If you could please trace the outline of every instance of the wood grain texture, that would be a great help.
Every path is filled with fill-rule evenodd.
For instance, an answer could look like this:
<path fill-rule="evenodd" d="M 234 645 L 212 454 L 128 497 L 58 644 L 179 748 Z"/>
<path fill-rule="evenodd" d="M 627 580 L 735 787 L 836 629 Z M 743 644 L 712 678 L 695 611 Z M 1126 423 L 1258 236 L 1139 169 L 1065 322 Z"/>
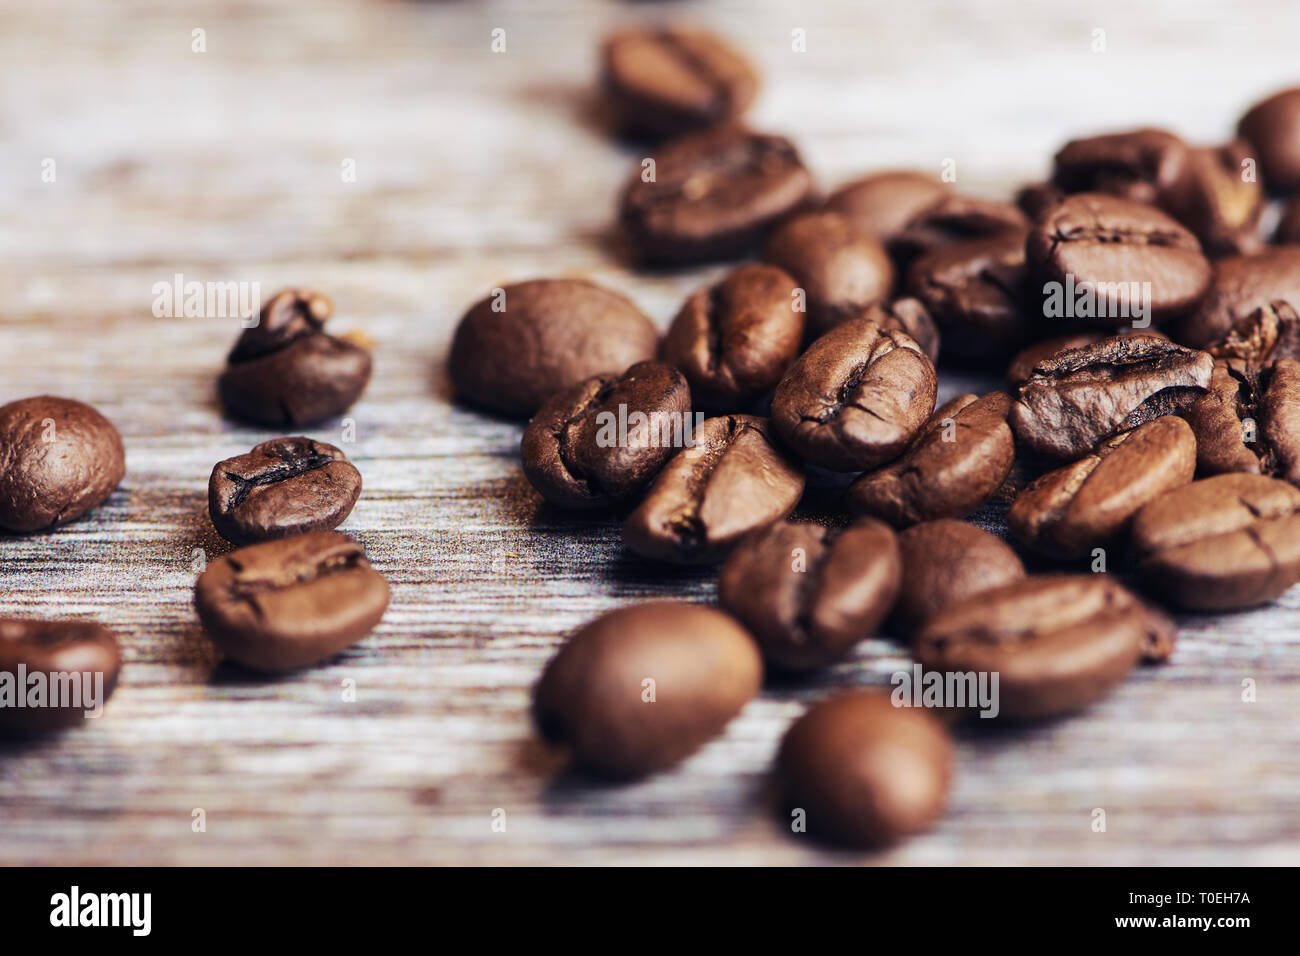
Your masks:
<path fill-rule="evenodd" d="M 95 516 L 52 534 L 0 539 L 0 614 L 96 617 L 125 640 L 124 679 L 104 718 L 45 743 L 0 744 L 0 863 L 449 863 L 768 864 L 811 863 L 1300 863 L 1300 589 L 1268 611 L 1185 618 L 1174 664 L 1143 670 L 1083 716 L 1042 727 L 963 734 L 949 814 L 934 831 L 882 856 L 829 853 L 784 832 L 767 808 L 766 775 L 778 738 L 806 703 L 836 688 L 882 683 L 907 660 L 887 641 L 867 641 L 854 659 L 806 683 L 768 688 L 718 740 L 675 771 L 633 786 L 599 787 L 565 772 L 532 739 L 528 689 L 565 634 L 602 610 L 649 597 L 713 598 L 711 572 L 654 570 L 623 555 L 615 521 L 567 517 L 541 506 L 517 469 L 518 426 L 451 405 L 441 360 L 459 314 L 496 285 L 538 275 L 585 275 L 628 293 L 664 326 L 687 293 L 719 269 L 643 275 L 625 270 L 609 228 L 615 193 L 639 155 L 605 137 L 589 95 L 597 39 L 612 23 L 657 12 L 648 4 L 547 0 L 483 3 L 312 2 L 4 1 L 0 27 L 0 402 L 47 391 L 93 402 L 123 430 L 128 478 Z M 766 76 L 754 123 L 794 135 L 824 185 L 889 165 L 934 169 L 952 157 L 964 189 L 995 196 L 1044 173 L 1052 151 L 1070 135 L 1155 121 L 1203 142 L 1220 141 L 1253 97 L 1297 79 L 1292 46 L 1300 28 L 1296 4 L 1179 2 L 804 4 L 728 0 L 670 7 L 722 29 L 756 57 Z M 344 446 L 366 479 L 363 497 L 346 525 L 393 584 L 393 607 L 374 635 L 326 666 L 273 681 L 220 665 L 191 611 L 195 555 L 225 551 L 204 514 L 210 467 L 271 435 L 223 421 L 214 399 L 215 374 L 238 328 L 232 320 L 153 318 L 151 286 L 180 272 L 188 279 L 312 285 L 335 299 L 337 329 L 362 328 L 376 341 L 376 379 L 352 413 L 357 440 Z M 1242 679 L 1257 681 L 1258 702 L 1241 703 Z M 793 29 L 807 30 L 807 53 L 791 52 Z M 1090 830 L 1095 807 L 1107 810 L 1107 833 Z M 495 27 L 506 29 L 507 52 L 490 52 Z M 191 832 L 192 809 L 206 811 L 207 833 Z M 191 52 L 192 29 L 206 30 L 206 53 Z M 1094 28 L 1106 30 L 1107 52 L 1090 51 Z M 341 182 L 341 163 L 356 160 L 357 182 Z M 506 833 L 490 828 L 494 808 L 507 811 Z M 944 396 L 973 383 L 945 374 Z M 343 680 L 356 680 L 357 702 L 342 702 Z M 56 182 L 40 179 L 45 158 L 56 160 Z M 341 425 L 309 432 L 338 444 Z M 999 529 L 1005 504 L 979 517 Z"/>

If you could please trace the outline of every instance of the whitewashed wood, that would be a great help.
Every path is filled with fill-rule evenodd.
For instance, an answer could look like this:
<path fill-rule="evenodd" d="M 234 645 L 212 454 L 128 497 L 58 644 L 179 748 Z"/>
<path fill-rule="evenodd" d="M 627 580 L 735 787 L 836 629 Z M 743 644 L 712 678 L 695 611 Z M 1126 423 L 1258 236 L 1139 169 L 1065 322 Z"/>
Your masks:
<path fill-rule="evenodd" d="M 455 319 L 493 286 L 534 275 L 587 275 L 627 292 L 662 324 L 689 290 L 718 269 L 649 275 L 627 272 L 608 231 L 615 192 L 638 155 L 604 137 L 589 97 L 596 39 L 617 20 L 654 14 L 653 5 L 551 0 L 455 4 L 301 0 L 256 4 L 4 0 L 0 27 L 0 401 L 47 391 L 96 403 L 125 433 L 129 471 L 121 490 L 92 518 L 50 535 L 0 539 L 0 613 L 98 617 L 122 633 L 128 664 L 103 720 L 46 743 L 0 745 L 0 862 L 105 863 L 1294 863 L 1300 861 L 1300 591 L 1267 612 L 1185 619 L 1175 664 L 1142 672 L 1082 717 L 1035 729 L 963 735 L 950 814 L 933 832 L 881 857 L 823 852 L 781 831 L 765 807 L 765 774 L 780 734 L 804 704 L 834 688 L 883 683 L 906 659 L 888 642 L 867 642 L 853 660 L 802 686 L 769 688 L 720 739 L 676 771 L 630 787 L 596 787 L 562 773 L 534 741 L 526 718 L 530 685 L 565 633 L 600 611 L 650 596 L 712 597 L 710 572 L 653 573 L 623 556 L 613 521 L 567 518 L 540 507 L 516 467 L 519 427 L 451 406 L 441 362 Z M 1052 150 L 1070 134 L 1156 121 L 1203 142 L 1221 139 L 1253 96 L 1298 79 L 1293 53 L 1300 11 L 1291 3 L 789 3 L 728 1 L 674 6 L 724 30 L 755 55 L 766 75 L 755 123 L 795 135 L 825 185 L 870 169 L 901 165 L 933 169 L 952 157 L 965 189 L 996 196 L 1044 172 Z M 338 328 L 364 328 L 376 342 L 376 379 L 352 414 L 365 494 L 347 525 L 393 583 L 394 604 L 375 635 L 328 666 L 270 682 L 219 666 L 191 611 L 193 550 L 222 551 L 203 513 L 210 465 L 269 436 L 222 420 L 213 398 L 214 376 L 236 331 L 232 321 L 153 318 L 151 286 L 178 271 L 190 279 L 313 285 L 335 298 Z M 1258 681 L 1258 703 L 1239 702 L 1245 677 Z M 494 27 L 506 29 L 507 53 L 489 52 Z M 1108 833 L 1090 830 L 1094 807 L 1107 809 Z M 339 181 L 344 158 L 357 160 L 358 182 Z M 207 53 L 190 52 L 193 28 L 206 29 Z M 206 810 L 207 833 L 191 833 L 191 810 Z M 807 30 L 807 53 L 790 51 L 793 29 Z M 40 181 L 43 158 L 57 160 L 57 182 Z M 1096 27 L 1106 30 L 1107 53 L 1089 51 Z M 358 702 L 340 701 L 345 678 L 357 681 Z M 505 834 L 489 827 L 496 807 L 508 812 Z M 949 375 L 946 394 L 972 384 Z M 336 426 L 310 433 L 339 441 Z M 980 519 L 998 528 L 1000 507 Z"/>

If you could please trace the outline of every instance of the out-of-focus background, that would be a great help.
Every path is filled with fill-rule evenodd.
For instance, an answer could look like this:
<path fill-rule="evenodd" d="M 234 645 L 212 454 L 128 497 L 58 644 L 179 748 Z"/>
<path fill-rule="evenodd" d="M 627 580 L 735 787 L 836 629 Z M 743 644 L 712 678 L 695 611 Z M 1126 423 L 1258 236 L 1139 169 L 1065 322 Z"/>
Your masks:
<path fill-rule="evenodd" d="M 122 488 L 91 518 L 49 535 L 0 538 L 0 614 L 97 617 L 119 631 L 126 649 L 122 684 L 102 719 L 43 743 L 0 742 L 0 863 L 1300 863 L 1300 596 L 1295 589 L 1274 610 L 1186 619 L 1173 665 L 1142 671 L 1084 715 L 1044 727 L 963 733 L 948 816 L 930 833 L 883 855 L 831 853 L 787 832 L 768 809 L 765 776 L 780 735 L 805 704 L 836 688 L 885 683 L 907 657 L 887 640 L 866 641 L 853 660 L 807 682 L 771 687 L 718 739 L 678 769 L 628 787 L 599 786 L 565 772 L 534 741 L 527 717 L 530 686 L 565 634 L 604 609 L 653 596 L 713 597 L 711 571 L 658 571 L 623 556 L 614 519 L 569 518 L 542 507 L 517 470 L 519 426 L 451 405 L 442 361 L 456 319 L 494 286 L 538 275 L 585 275 L 627 293 L 664 326 L 687 293 L 724 267 L 642 275 L 625 267 L 610 229 L 616 192 L 641 155 L 607 135 L 594 99 L 595 51 L 608 28 L 633 20 L 675 15 L 714 27 L 754 58 L 764 77 L 752 124 L 792 136 L 824 188 L 875 168 L 956 165 L 959 189 L 996 197 L 1046 173 L 1053 151 L 1072 136 L 1158 123 L 1198 143 L 1222 142 L 1246 107 L 1271 90 L 1300 82 L 1300 6 L 1292 2 L 777 2 L 621 3 L 596 0 L 516 0 L 510 2 L 7 0 L 0 6 L 0 402 L 47 391 L 93 402 L 124 432 L 129 470 Z M 213 387 L 238 320 L 153 317 L 154 283 L 189 280 L 313 286 L 335 299 L 335 330 L 364 329 L 375 341 L 376 378 L 352 412 L 356 441 L 341 444 L 365 476 L 364 496 L 346 525 L 393 583 L 393 605 L 374 635 L 323 667 L 271 681 L 219 664 L 190 609 L 196 568 L 225 549 L 204 514 L 211 465 L 273 435 L 222 420 Z M 340 445 L 342 422 L 307 432 Z M 1242 702 L 1243 680 L 1255 681 L 1257 701 Z M 998 528 L 997 506 L 978 520 Z"/>

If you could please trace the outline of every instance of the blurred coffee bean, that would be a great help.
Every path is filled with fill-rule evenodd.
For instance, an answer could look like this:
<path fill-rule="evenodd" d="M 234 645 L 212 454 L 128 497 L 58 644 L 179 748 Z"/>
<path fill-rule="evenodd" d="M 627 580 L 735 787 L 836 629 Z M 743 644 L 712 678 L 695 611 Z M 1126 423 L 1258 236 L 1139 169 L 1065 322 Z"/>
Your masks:
<path fill-rule="evenodd" d="M 1249 147 L 1243 141 L 1234 141 L 1224 146 L 1215 148 L 1197 148 L 1191 150 L 1192 187 L 1182 220 L 1197 236 L 1206 254 L 1212 258 L 1257 253 L 1265 247 L 1259 226 L 1266 198 L 1258 179 L 1244 178 L 1243 163 L 1249 159 Z"/>
<path fill-rule="evenodd" d="M 894 630 L 904 637 L 910 636 L 921 624 L 947 607 L 978 593 L 1022 580 L 1025 576 L 1024 566 L 1014 550 L 999 538 L 970 523 L 953 519 L 941 519 L 913 525 L 897 535 L 903 572 L 902 583 L 891 621 Z"/>
<path fill-rule="evenodd" d="M 8 693 L 0 693 L 0 737 L 39 734 L 76 726 L 90 715 L 93 720 L 117 686 L 122 661 L 117 636 L 103 625 L 88 621 L 40 620 L 0 617 L 0 687 L 8 685 Z"/>
<path fill-rule="evenodd" d="M 1300 248 L 1284 246 L 1270 249 L 1256 255 L 1224 258 L 1214 263 L 1212 283 L 1207 293 L 1194 311 L 1169 329 L 1176 341 L 1192 347 L 1205 348 L 1225 338 L 1241 323 L 1250 324 L 1252 315 L 1262 309 L 1270 309 L 1280 314 L 1300 312 Z"/>
<path fill-rule="evenodd" d="M 949 244 L 1010 234 L 1022 235 L 1029 224 L 1024 214 L 1014 205 L 1008 202 L 969 197 L 949 193 L 916 213 L 889 245 L 889 251 L 902 271 L 917 257 Z"/>
<path fill-rule="evenodd" d="M 1281 91 L 1256 104 L 1242 118 L 1238 126 L 1238 134 L 1251 145 L 1257 158 L 1265 187 L 1273 193 L 1288 194 L 1300 190 L 1300 87 Z"/>
<path fill-rule="evenodd" d="M 860 229 L 868 232 L 888 246 L 918 214 L 949 194 L 949 187 L 933 176 L 913 171 L 887 171 L 864 177 L 841 186 L 827 198 L 824 208 L 845 215 Z"/>
<path fill-rule="evenodd" d="M 1103 193 L 1135 202 L 1158 207 L 1174 218 L 1182 220 L 1190 206 L 1195 176 L 1190 148 L 1178 137 L 1163 130 L 1147 128 L 1134 131 L 1094 136 L 1070 141 L 1055 156 L 1051 182 L 1066 194 L 1087 193 Z"/>

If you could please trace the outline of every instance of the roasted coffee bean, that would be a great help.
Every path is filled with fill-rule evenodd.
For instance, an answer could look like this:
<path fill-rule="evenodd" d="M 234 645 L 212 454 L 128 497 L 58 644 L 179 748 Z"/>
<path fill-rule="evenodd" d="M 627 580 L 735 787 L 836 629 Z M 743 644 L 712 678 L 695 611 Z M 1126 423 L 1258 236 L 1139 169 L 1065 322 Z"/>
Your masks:
<path fill-rule="evenodd" d="M 947 194 L 918 212 L 889 244 L 889 251 L 902 268 L 914 258 L 949 244 L 1009 234 L 1023 234 L 1029 224 L 1024 214 L 1014 205 L 1007 202 Z"/>
<path fill-rule="evenodd" d="M 1250 143 L 1258 160 L 1264 183 L 1270 191 L 1288 194 L 1300 190 L 1300 88 L 1281 91 L 1258 103 L 1245 114 L 1238 125 L 1238 134 Z"/>
<path fill-rule="evenodd" d="M 1044 315 L 1063 314 L 1086 324 L 1110 328 L 1131 324 L 1140 327 L 1153 321 L 1158 323 L 1189 311 L 1205 294 L 1211 279 L 1211 268 L 1194 234 L 1155 207 L 1099 193 L 1078 193 L 1042 215 L 1028 234 L 1025 256 L 1032 275 L 1055 288 L 1044 288 Z"/>
<path fill-rule="evenodd" d="M 761 656 L 751 637 L 730 616 L 704 606 L 654 601 L 608 612 L 578 630 L 551 660 L 534 689 L 533 714 L 540 733 L 550 741 L 568 746 L 578 767 L 613 778 L 637 778 L 677 764 L 721 731 L 760 690 L 763 672 Z"/>
<path fill-rule="evenodd" d="M 1296 312 L 1300 310 L 1300 248 L 1284 246 L 1270 249 L 1256 255 L 1226 258 L 1215 262 L 1213 283 L 1198 308 L 1170 330 L 1175 339 L 1192 347 L 1206 348 L 1241 329 L 1268 322 L 1265 317 L 1255 315 L 1262 310 L 1270 310 L 1277 314 L 1278 323 L 1294 325 Z"/>
<path fill-rule="evenodd" d="M 741 410 L 775 387 L 801 348 L 805 316 L 795 280 L 783 270 L 770 265 L 750 264 L 735 269 L 720 282 L 697 291 L 687 300 L 666 334 L 662 348 L 662 359 L 684 371 L 697 406 L 728 411 Z"/>
<path fill-rule="evenodd" d="M 1098 330 L 1077 332 L 1041 340 L 1030 345 L 1013 357 L 1008 365 L 1005 377 L 1006 384 L 1013 389 L 1026 381 L 1033 373 L 1034 367 L 1040 362 L 1065 350 L 1090 345 L 1106 337 L 1106 333 Z M 1147 330 L 1142 334 L 1159 334 L 1151 330 Z"/>
<path fill-rule="evenodd" d="M 1290 201 L 1286 207 L 1280 219 L 1273 240 L 1277 244 L 1300 244 L 1300 195 Z"/>
<path fill-rule="evenodd" d="M 654 357 L 659 337 L 654 324 L 626 297 L 589 281 L 573 279 L 542 279 L 506 286 L 473 306 L 459 322 L 449 355 L 449 375 L 458 394 L 470 402 L 511 415 L 532 415 L 554 394 L 596 375 L 607 374 Z"/>
<path fill-rule="evenodd" d="M 227 540 L 239 545 L 335 528 L 348 517 L 361 491 L 361 476 L 339 448 L 303 437 L 278 438 L 255 446 L 249 453 L 220 462 L 214 468 L 209 481 L 209 511 L 215 529 Z"/>
<path fill-rule="evenodd" d="M 953 519 L 941 519 L 913 525 L 897 535 L 903 574 L 898 600 L 891 618 L 892 629 L 903 636 L 909 636 L 928 619 L 949 606 L 981 592 L 1022 580 L 1026 574 L 1020 558 L 1004 541 L 970 523 Z"/>
<path fill-rule="evenodd" d="M 1140 203 L 1156 206 L 1175 218 L 1182 220 L 1189 206 L 1194 185 L 1192 151 L 1179 137 L 1162 130 L 1148 129 L 1076 139 L 1067 144 L 1055 155 L 1052 182 L 1066 194 L 1085 193 L 1103 193 Z"/>
<path fill-rule="evenodd" d="M 715 34 L 700 29 L 671 25 L 662 27 L 624 29 L 612 35 L 604 42 L 602 79 L 605 92 L 621 129 L 633 135 L 670 136 L 716 125 L 738 118 L 752 102 L 758 86 L 758 76 L 746 58 Z"/>
<path fill-rule="evenodd" d="M 901 566 L 896 536 L 889 527 L 868 517 L 842 529 L 804 523 L 779 522 L 744 539 L 728 559 L 719 574 L 718 601 L 749 630 L 772 666 L 794 671 L 822 667 L 842 659 L 861 640 L 872 635 L 894 603 L 900 585 Z"/>
<path fill-rule="evenodd" d="M 1264 245 L 1259 226 L 1264 207 L 1264 192 L 1258 180 L 1243 178 L 1243 162 L 1249 158 L 1249 147 L 1241 140 L 1216 148 L 1198 148 L 1191 150 L 1192 187 L 1186 209 L 1180 218 L 1197 236 L 1206 254 L 1213 258 L 1261 252 Z"/>
<path fill-rule="evenodd" d="M 820 338 L 793 364 L 777 388 L 772 403 L 773 422 L 781 436 L 804 460 L 834 470 L 847 471 L 870 468 L 896 457 L 908 446 L 933 410 L 937 387 L 934 366 L 910 337 L 898 331 L 884 329 L 866 317 L 844 321 Z"/>
<path fill-rule="evenodd" d="M 1175 489 L 1147 504 L 1134 518 L 1131 533 L 1144 586 L 1178 606 L 1194 610 L 1223 611 L 1249 607 L 1275 600 L 1300 579 L 1300 489 L 1283 481 L 1255 474 L 1222 474 Z"/>
<path fill-rule="evenodd" d="M 1213 356 L 1253 369 L 1266 368 L 1281 359 L 1300 359 L 1300 319 L 1295 306 L 1285 302 L 1275 302 L 1261 307 L 1237 320 L 1227 334 L 1208 345 L 1205 350 Z"/>
<path fill-rule="evenodd" d="M 360 544 L 340 532 L 322 531 L 250 545 L 215 559 L 197 579 L 194 605 L 212 641 L 231 659 L 254 670 L 274 672 L 293 670 L 320 662 L 362 639 L 379 623 L 389 603 L 389 584 L 371 567 Z"/>
<path fill-rule="evenodd" d="M 952 775 L 953 746 L 943 724 L 920 708 L 894 706 L 887 693 L 859 691 L 839 695 L 812 706 L 788 731 L 778 752 L 776 774 L 783 820 L 788 822 L 796 810 L 804 812 L 809 832 L 824 839 L 854 847 L 881 848 L 928 828 L 943 814 Z"/>
<path fill-rule="evenodd" d="M 773 225 L 808 202 L 813 183 L 810 175 L 789 139 L 755 133 L 734 127 L 725 127 L 675 139 L 659 148 L 651 158 L 653 165 L 641 164 L 623 192 L 620 218 L 639 256 L 646 261 L 669 263 L 697 262 L 739 256 L 756 247 Z"/>
<path fill-rule="evenodd" d="M 528 480 L 549 502 L 563 508 L 583 509 L 610 506 L 625 502 L 645 487 L 684 441 L 692 427 L 690 389 L 684 376 L 676 369 L 654 360 L 636 364 L 621 375 L 597 375 L 555 395 L 544 405 L 525 430 L 521 445 L 523 468 Z"/>
<path fill-rule="evenodd" d="M 243 420 L 269 426 L 314 424 L 339 414 L 357 402 L 369 381 L 373 364 L 369 350 L 348 340 L 325 334 L 322 327 L 333 311 L 328 298 L 306 289 L 292 289 L 279 292 L 262 308 L 258 324 L 244 331 L 229 355 L 227 365 L 219 379 L 219 395 L 228 414 Z"/>
<path fill-rule="evenodd" d="M 857 226 L 847 217 L 833 211 L 820 211 L 793 217 L 776 229 L 766 243 L 763 258 L 787 271 L 806 293 L 809 319 L 814 330 L 823 331 L 888 296 L 894 283 L 893 265 L 880 241 Z"/>
<path fill-rule="evenodd" d="M 0 407 L 0 530 L 22 533 L 51 529 L 79 518 L 104 501 L 120 483 L 126 470 L 122 439 L 115 426 L 92 407 L 76 400 L 50 396 L 40 396 L 13 401 Z"/>
<path fill-rule="evenodd" d="M 112 632 L 98 623 L 82 621 L 48 621 L 0 617 L 0 735 L 38 733 L 74 726 L 89 715 L 96 717 L 115 688 L 122 664 L 117 638 Z"/>
<path fill-rule="evenodd" d="M 913 643 L 913 654 L 925 669 L 946 673 L 999 673 L 998 701 L 1001 717 L 1017 720 L 1040 719 L 1079 710 L 1104 695 L 1141 660 L 1160 661 L 1169 658 L 1174 642 L 1174 624 L 1139 600 L 1108 575 L 1090 574 L 1073 576 L 1038 576 L 975 595 L 936 614 L 921 628 Z"/>
<path fill-rule="evenodd" d="M 1015 388 L 1016 401 L 1008 417 L 1019 445 L 1050 458 L 1074 460 L 1088 453 L 1102 440 L 1167 414 L 1179 413 L 1208 389 L 1214 360 L 1206 353 L 1184 348 L 1160 336 L 1136 333 L 1108 337 L 1093 344 L 1061 351 L 1039 362 L 1029 377 Z"/>
<path fill-rule="evenodd" d="M 1191 482 L 1196 467 L 1197 443 L 1189 424 L 1178 417 L 1165 416 L 1106 440 L 1090 455 L 1039 478 L 1018 495 L 1007 516 L 1009 530 L 1017 540 L 1040 554 L 1057 559 L 1073 559 L 1087 555 L 1094 548 L 1111 544 L 1126 528 L 1135 513 L 1145 504 L 1172 488 Z"/>
<path fill-rule="evenodd" d="M 936 410 L 907 451 L 898 459 L 858 478 L 849 488 L 845 498 L 851 511 L 883 519 L 898 528 L 929 520 L 967 516 L 997 492 L 1009 473 L 1014 459 L 1014 440 L 1006 419 L 1010 406 L 1010 397 L 1002 392 L 993 392 L 981 397 L 971 394 L 958 396 Z"/>
<path fill-rule="evenodd" d="M 862 317 L 875 322 L 884 330 L 897 330 L 905 333 L 915 341 L 932 363 L 937 361 L 941 346 L 941 339 L 937 326 L 922 302 L 914 297 L 902 297 L 887 303 L 880 303 L 870 306 L 862 313 Z"/>
<path fill-rule="evenodd" d="M 1201 476 L 1237 472 L 1275 476 L 1300 486 L 1300 360 L 1279 358 L 1274 364 L 1255 369 L 1238 360 L 1216 360 L 1208 393 L 1188 408 L 1184 414 L 1196 436 L 1197 466 Z"/>
<path fill-rule="evenodd" d="M 1049 183 L 1041 182 L 1028 184 L 1017 191 L 1014 201 L 1015 205 L 1022 211 L 1030 222 L 1037 220 L 1041 215 L 1061 202 L 1067 194 L 1058 187 Z"/>
<path fill-rule="evenodd" d="M 945 354 L 960 359 L 1002 359 L 1025 343 L 1032 325 L 1023 308 L 1028 297 L 1024 233 L 1007 232 L 997 236 L 944 245 L 914 260 L 907 273 L 907 287 L 925 306 L 939 328 Z"/>
<path fill-rule="evenodd" d="M 628 518 L 623 531 L 625 546 L 644 558 L 685 564 L 718 561 L 744 534 L 785 517 L 801 498 L 805 480 L 802 469 L 778 444 L 769 419 L 743 415 L 731 415 L 708 419 L 695 430 L 692 447 L 683 448 L 666 465 L 636 510 Z"/>
<path fill-rule="evenodd" d="M 916 216 L 949 194 L 948 186 L 932 176 L 914 171 L 887 171 L 867 176 L 844 185 L 827 197 L 824 208 L 845 215 L 860 229 L 873 235 L 882 242 L 890 244 Z"/>

